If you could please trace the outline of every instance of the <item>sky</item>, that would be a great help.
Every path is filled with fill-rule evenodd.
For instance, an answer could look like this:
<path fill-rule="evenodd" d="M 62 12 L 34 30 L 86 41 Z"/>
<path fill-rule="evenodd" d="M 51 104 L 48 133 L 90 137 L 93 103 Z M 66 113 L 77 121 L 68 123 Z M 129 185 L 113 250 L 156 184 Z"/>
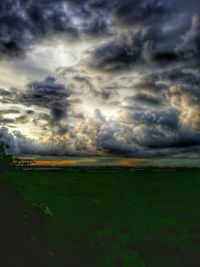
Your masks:
<path fill-rule="evenodd" d="M 0 16 L 0 142 L 4 143 L 8 152 L 14 155 L 29 155 L 67 157 L 113 157 L 143 159 L 166 159 L 171 158 L 198 159 L 200 155 L 200 15 L 200 1 L 191 0 L 66 0 L 0 0 L 1 11 Z"/>

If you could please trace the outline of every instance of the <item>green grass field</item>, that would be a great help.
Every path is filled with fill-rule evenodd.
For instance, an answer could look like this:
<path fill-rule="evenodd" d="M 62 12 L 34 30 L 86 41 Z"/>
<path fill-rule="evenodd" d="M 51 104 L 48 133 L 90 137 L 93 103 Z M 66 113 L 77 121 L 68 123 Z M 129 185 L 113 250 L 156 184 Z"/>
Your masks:
<path fill-rule="evenodd" d="M 15 186 L 22 197 L 29 206 L 39 207 L 48 218 L 45 222 L 40 233 L 41 237 L 49 247 L 48 256 L 51 260 L 48 266 L 85 267 L 200 267 L 200 171 L 145 171 L 140 172 L 118 171 L 74 172 L 55 172 L 37 171 L 9 172 L 4 174 L 2 178 Z"/>

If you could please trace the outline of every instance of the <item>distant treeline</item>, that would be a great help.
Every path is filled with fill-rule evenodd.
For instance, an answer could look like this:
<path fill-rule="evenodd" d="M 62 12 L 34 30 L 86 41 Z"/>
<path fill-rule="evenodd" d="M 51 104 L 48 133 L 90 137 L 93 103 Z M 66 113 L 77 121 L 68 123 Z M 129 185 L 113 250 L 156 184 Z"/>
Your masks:
<path fill-rule="evenodd" d="M 196 167 L 169 167 L 156 167 L 146 166 L 142 167 L 130 166 L 61 166 L 34 166 L 30 166 L 24 170 L 38 171 L 36 170 L 44 171 L 48 171 L 46 170 L 53 171 L 73 172 L 98 172 L 98 171 L 102 172 L 107 171 L 121 171 L 140 172 L 144 172 L 142 171 L 149 172 L 161 172 L 165 171 L 166 172 L 187 171 L 191 171 L 191 170 L 195 171 L 199 171 L 200 169 L 200 168 Z"/>

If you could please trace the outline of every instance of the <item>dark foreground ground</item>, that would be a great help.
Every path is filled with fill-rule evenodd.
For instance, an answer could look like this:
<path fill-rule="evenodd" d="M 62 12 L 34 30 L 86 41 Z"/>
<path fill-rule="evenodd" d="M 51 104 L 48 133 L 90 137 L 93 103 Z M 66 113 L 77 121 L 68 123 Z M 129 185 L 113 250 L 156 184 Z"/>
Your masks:
<path fill-rule="evenodd" d="M 120 171 L 74 172 L 52 172 L 36 171 L 10 172 L 1 174 L 0 185 L 0 266 L 5 267 L 36 267 L 157 267 L 200 267 L 200 170 L 176 171 L 169 171 L 144 171 L 140 172 Z"/>

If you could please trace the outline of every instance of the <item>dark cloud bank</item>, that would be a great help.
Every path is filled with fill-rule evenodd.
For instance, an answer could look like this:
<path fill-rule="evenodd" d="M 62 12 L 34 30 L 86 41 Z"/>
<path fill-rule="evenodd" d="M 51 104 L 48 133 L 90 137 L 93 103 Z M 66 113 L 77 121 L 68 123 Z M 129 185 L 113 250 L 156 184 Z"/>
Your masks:
<path fill-rule="evenodd" d="M 200 155 L 200 59 L 200 4 L 196 1 L 186 1 L 175 0 L 162 1 L 126 0 L 102 1 L 98 0 L 56 1 L 47 0 L 39 1 L 23 0 L 15 1 L 9 0 L 1 1 L 0 30 L 0 58 L 10 60 L 14 57 L 25 57 L 28 50 L 32 45 L 52 36 L 63 34 L 72 41 L 76 41 L 80 38 L 105 38 L 105 42 L 101 43 L 93 50 L 85 64 L 85 68 L 91 68 L 102 75 L 110 73 L 113 77 L 120 75 L 127 79 L 127 74 L 135 71 L 141 79 L 133 82 L 132 86 L 136 93 L 132 96 L 123 98 L 125 103 L 121 108 L 119 121 L 108 121 L 98 109 L 92 121 L 83 119 L 78 131 L 70 122 L 69 117 L 73 120 L 71 110 L 70 96 L 73 89 L 67 88 L 53 77 L 47 77 L 42 81 L 35 81 L 27 85 L 25 91 L 0 89 L 1 101 L 5 103 L 20 103 L 27 107 L 45 108 L 47 112 L 42 111 L 38 120 L 45 119 L 47 129 L 60 138 L 67 134 L 67 141 L 62 139 L 55 144 L 47 143 L 43 144 L 32 140 L 15 131 L 12 133 L 7 130 L 4 115 L 0 115 L 0 122 L 5 126 L 0 129 L 0 140 L 4 142 L 10 152 L 21 154 L 71 154 L 75 153 L 86 154 L 96 153 L 94 151 L 117 155 L 136 156 L 163 156 L 167 155 L 196 156 Z M 91 81 L 90 86 L 97 98 L 105 94 L 104 101 L 111 100 L 113 92 L 108 87 L 97 93 Z M 25 116 L 29 118 L 33 115 L 30 110 Z M 79 83 L 84 82 L 88 78 L 83 76 Z M 80 97 L 80 102 L 85 100 Z"/>

